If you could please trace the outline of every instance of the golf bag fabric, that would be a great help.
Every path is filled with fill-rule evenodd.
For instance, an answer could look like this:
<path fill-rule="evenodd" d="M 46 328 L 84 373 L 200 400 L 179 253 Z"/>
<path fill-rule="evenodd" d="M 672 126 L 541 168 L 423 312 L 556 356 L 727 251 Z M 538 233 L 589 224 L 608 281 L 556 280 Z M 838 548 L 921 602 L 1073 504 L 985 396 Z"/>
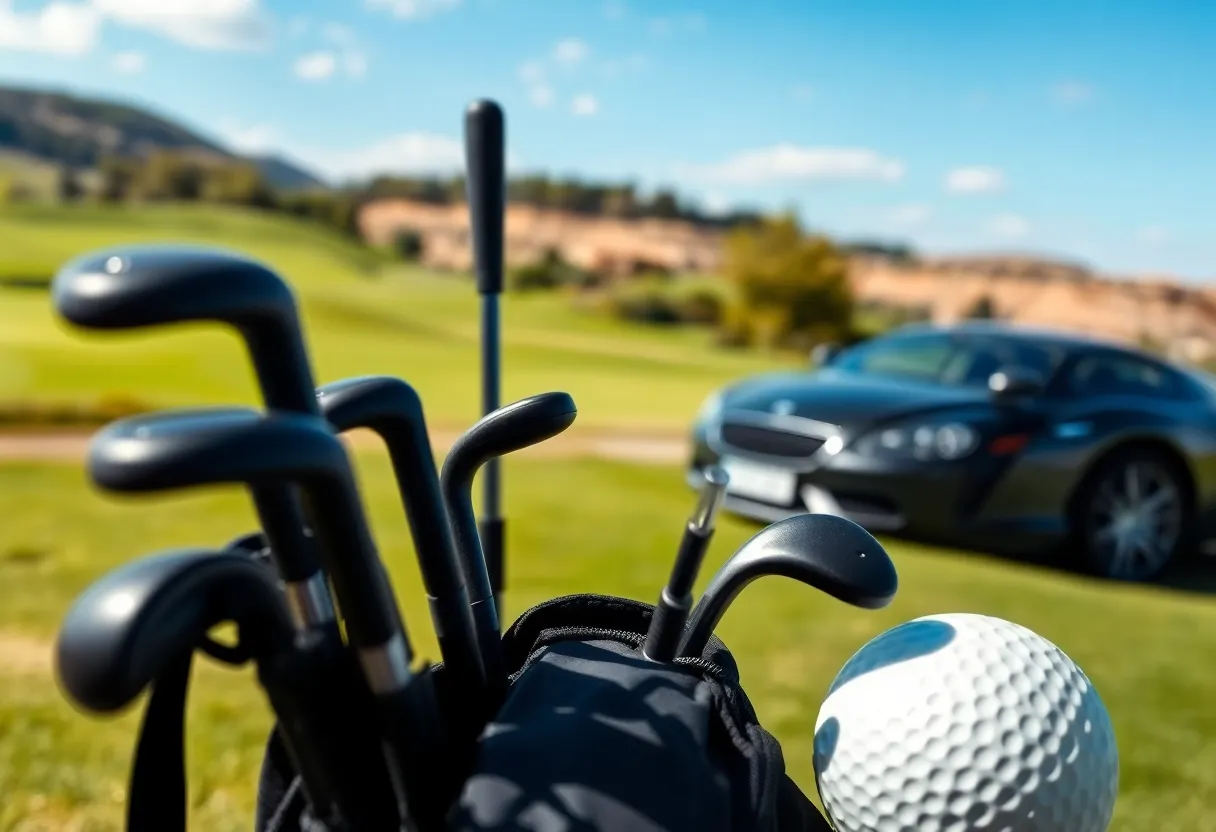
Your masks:
<path fill-rule="evenodd" d="M 712 638 L 701 658 L 660 665 L 643 659 L 639 651 L 654 607 L 648 604 L 603 595 L 572 595 L 542 603 L 523 614 L 502 638 L 510 682 L 506 701 L 483 731 L 470 772 L 449 814 L 449 828 L 457 832 L 521 830 L 597 832 L 830 832 L 830 825 L 787 775 L 779 742 L 762 727 L 740 684 L 737 664 L 720 640 Z M 278 740 L 271 738 L 259 786 L 258 832 L 324 832 L 316 822 L 308 820 L 297 780 Z"/>

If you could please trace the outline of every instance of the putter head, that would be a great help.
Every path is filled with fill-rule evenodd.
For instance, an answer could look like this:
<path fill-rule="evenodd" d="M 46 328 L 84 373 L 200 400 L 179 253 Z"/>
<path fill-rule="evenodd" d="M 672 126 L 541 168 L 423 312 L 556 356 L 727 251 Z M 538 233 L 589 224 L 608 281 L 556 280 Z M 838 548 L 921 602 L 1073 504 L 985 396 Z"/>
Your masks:
<path fill-rule="evenodd" d="M 263 318 L 296 318 L 296 302 L 290 287 L 269 268 L 236 253 L 217 248 L 175 245 L 147 245 L 111 248 L 88 253 L 69 262 L 56 275 L 51 288 L 54 305 L 59 314 L 74 325 L 92 329 L 121 329 L 147 327 L 187 321 L 227 321 L 237 326 Z"/>
<path fill-rule="evenodd" d="M 571 396 L 563 392 L 550 392 L 529 397 L 501 407 L 485 416 L 465 432 L 450 449 L 443 467 L 443 478 L 446 482 L 450 476 L 469 477 L 488 460 L 537 444 L 562 432 L 574 422 L 577 415 L 577 408 Z"/>
<path fill-rule="evenodd" d="M 265 414 L 248 408 L 217 407 L 164 411 L 116 420 L 97 433 L 91 443 L 87 462 L 91 477 L 98 486 L 114 492 L 146 492 L 213 484 L 306 481 L 329 472 L 347 471 L 348 461 L 343 447 L 323 420 L 307 415 L 277 412 Z"/>
<path fill-rule="evenodd" d="M 183 549 L 142 558 L 113 570 L 89 587 L 70 608 L 61 626 L 56 645 L 56 673 L 62 689 L 75 705 L 93 713 L 112 713 L 124 709 L 151 684 L 171 661 L 199 647 L 207 631 L 223 621 L 237 622 L 242 643 L 254 656 L 289 646 L 294 632 L 271 571 L 246 556 L 201 549 Z"/>
<path fill-rule="evenodd" d="M 801 514 L 775 523 L 762 530 L 746 542 L 721 570 L 729 574 L 733 582 L 749 582 L 753 578 L 771 574 L 787 577 L 816 588 L 845 603 L 862 608 L 877 609 L 887 606 L 896 594 L 898 583 L 895 567 L 883 546 L 867 531 L 852 520 L 827 514 Z M 716 575 L 712 583 L 719 583 Z"/>
<path fill-rule="evenodd" d="M 413 419 L 420 422 L 422 418 L 422 402 L 416 390 L 404 380 L 389 376 L 376 375 L 345 379 L 325 385 L 317 390 L 317 399 L 323 415 L 336 431 L 343 432 L 359 427 L 374 428 L 379 424 Z"/>

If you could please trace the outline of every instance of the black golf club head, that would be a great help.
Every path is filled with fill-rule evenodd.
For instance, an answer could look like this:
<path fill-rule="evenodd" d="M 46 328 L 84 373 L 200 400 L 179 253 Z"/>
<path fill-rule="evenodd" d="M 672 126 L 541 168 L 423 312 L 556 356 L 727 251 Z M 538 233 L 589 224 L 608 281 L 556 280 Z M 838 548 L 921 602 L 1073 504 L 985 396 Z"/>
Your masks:
<path fill-rule="evenodd" d="M 414 674 L 412 649 L 386 573 L 371 538 L 345 448 L 324 419 L 283 411 L 264 414 L 245 408 L 212 408 L 163 412 L 115 421 L 94 436 L 87 463 L 94 483 L 111 491 L 139 493 L 220 484 L 257 484 L 289 482 L 298 486 L 314 521 L 322 555 L 344 615 L 348 639 L 356 654 L 366 687 L 374 697 L 386 754 L 398 772 L 410 806 L 429 807 L 427 769 L 440 769 L 447 758 L 430 673 Z"/>
<path fill-rule="evenodd" d="M 360 427 L 374 431 L 387 446 L 412 536 L 445 666 L 456 682 L 457 689 L 474 688 L 477 696 L 484 695 L 485 671 L 481 663 L 469 599 L 443 501 L 421 400 L 413 387 L 401 379 L 387 376 L 365 376 L 338 381 L 319 388 L 317 396 L 323 416 L 341 433 Z"/>
<path fill-rule="evenodd" d="M 88 469 L 96 485 L 113 492 L 151 492 L 218 484 L 261 484 L 289 482 L 299 485 L 315 519 L 320 547 L 347 618 L 348 633 L 355 647 L 376 651 L 401 638 L 401 624 L 397 609 L 365 521 L 346 452 L 339 440 L 322 419 L 291 413 L 262 414 L 249 408 L 201 408 L 167 411 L 117 420 L 96 433 L 89 450 Z M 387 665 L 408 664 L 408 644 L 390 647 L 397 657 Z"/>
<path fill-rule="evenodd" d="M 293 630 L 272 572 L 247 557 L 200 549 L 186 549 L 150 556 L 123 565 L 97 580 L 71 607 L 58 634 L 55 669 L 63 691 L 76 706 L 93 713 L 112 713 L 124 709 L 160 676 L 169 662 L 196 649 L 212 627 L 227 620 L 238 623 L 241 643 L 255 653 L 282 650 L 291 646 Z"/>
<path fill-rule="evenodd" d="M 55 309 L 64 319 L 81 328 L 100 330 L 138 329 L 179 323 L 209 321 L 229 325 L 237 330 L 245 342 L 266 405 L 272 409 L 317 414 L 312 373 L 299 321 L 296 299 L 288 284 L 267 266 L 230 251 L 198 246 L 146 245 L 106 249 L 86 254 L 66 264 L 54 278 L 52 292 Z M 316 550 L 296 495 L 287 487 L 271 483 L 255 495 L 264 529 L 272 537 L 270 550 L 294 600 L 298 627 L 331 626 L 334 614 Z"/>
<path fill-rule="evenodd" d="M 551 392 L 529 397 L 504 406 L 484 417 L 462 435 L 449 450 L 441 471 L 441 487 L 476 622 L 478 640 L 491 685 L 504 684 L 496 675 L 501 672 L 499 622 L 489 575 L 479 536 L 472 500 L 472 483 L 477 472 L 487 461 L 538 443 L 562 432 L 574 422 L 578 412 L 573 399 L 565 392 Z"/>
<path fill-rule="evenodd" d="M 100 330 L 136 329 L 177 323 L 209 321 L 227 324 L 238 330 L 246 344 L 268 407 L 315 414 L 314 383 L 300 327 L 295 296 L 286 282 L 268 267 L 241 255 L 218 248 L 175 245 L 148 245 L 110 248 L 88 253 L 67 263 L 55 276 L 51 289 L 56 312 L 77 327 Z"/>
<path fill-rule="evenodd" d="M 749 539 L 717 572 L 694 610 L 679 652 L 684 657 L 700 657 L 710 636 L 733 601 L 746 586 L 758 578 L 770 575 L 792 578 L 853 606 L 872 609 L 885 607 L 895 596 L 898 586 L 896 570 L 884 548 L 871 534 L 853 521 L 832 515 L 803 513 L 772 524 Z"/>

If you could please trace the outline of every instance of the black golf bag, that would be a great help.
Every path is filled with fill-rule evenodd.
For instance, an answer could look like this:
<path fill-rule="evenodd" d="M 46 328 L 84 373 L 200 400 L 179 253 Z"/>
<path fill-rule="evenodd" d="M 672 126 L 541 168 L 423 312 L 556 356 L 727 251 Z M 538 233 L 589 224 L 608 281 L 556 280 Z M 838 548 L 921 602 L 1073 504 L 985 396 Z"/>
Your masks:
<path fill-rule="evenodd" d="M 723 644 L 713 637 L 702 657 L 658 665 L 643 658 L 638 649 L 646 633 L 653 607 L 636 601 L 601 595 L 576 595 L 557 598 L 526 611 L 503 636 L 511 684 L 504 704 L 482 733 L 470 773 L 451 790 L 457 797 L 450 816 L 451 830 L 567 830 L 571 832 L 830 832 L 830 825 L 787 775 L 780 743 L 764 729 L 741 686 L 736 662 Z M 259 787 L 257 832 L 324 832 L 309 819 L 297 779 L 277 738 L 271 738 Z"/>

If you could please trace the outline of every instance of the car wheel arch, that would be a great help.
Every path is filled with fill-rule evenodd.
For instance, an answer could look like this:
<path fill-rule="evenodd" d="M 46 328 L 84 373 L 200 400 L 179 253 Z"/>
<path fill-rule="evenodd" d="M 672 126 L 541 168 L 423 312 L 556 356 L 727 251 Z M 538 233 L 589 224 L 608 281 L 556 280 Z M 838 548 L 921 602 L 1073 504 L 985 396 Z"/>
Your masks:
<path fill-rule="evenodd" d="M 1135 436 L 1120 439 L 1100 452 L 1089 461 L 1082 476 L 1077 479 L 1067 502 L 1069 519 L 1075 517 L 1079 508 L 1078 501 L 1093 478 L 1109 460 L 1119 455 L 1142 451 L 1159 454 L 1173 465 L 1181 476 L 1180 484 L 1183 488 L 1187 506 L 1192 511 L 1197 507 L 1198 487 L 1195 472 L 1185 454 L 1176 444 L 1161 436 Z"/>

